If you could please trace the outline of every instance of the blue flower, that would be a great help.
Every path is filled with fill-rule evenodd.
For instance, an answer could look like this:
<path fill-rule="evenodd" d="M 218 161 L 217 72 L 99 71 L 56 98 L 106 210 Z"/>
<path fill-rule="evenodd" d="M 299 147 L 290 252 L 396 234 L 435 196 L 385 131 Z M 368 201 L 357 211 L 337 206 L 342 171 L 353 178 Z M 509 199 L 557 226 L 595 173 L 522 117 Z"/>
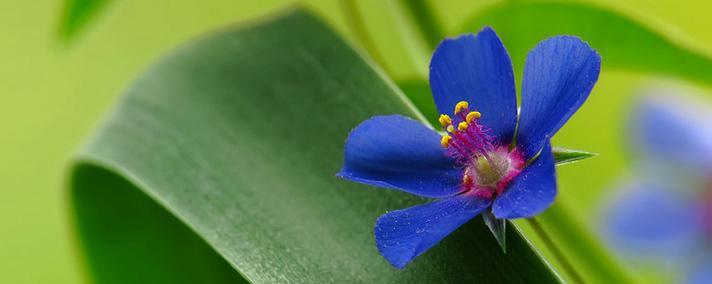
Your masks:
<path fill-rule="evenodd" d="M 484 211 L 501 220 L 534 216 L 548 207 L 557 194 L 554 160 L 549 140 L 585 101 L 598 78 L 600 67 L 600 56 L 587 44 L 576 37 L 558 36 L 542 41 L 528 55 L 523 77 L 521 114 L 518 118 L 517 100 L 511 61 L 500 39 L 491 28 L 485 28 L 476 35 L 469 34 L 442 41 L 434 52 L 430 66 L 430 82 L 435 103 L 441 115 L 439 120 L 447 132 L 442 136 L 420 122 L 398 115 L 376 116 L 362 123 L 351 132 L 346 142 L 344 166 L 337 176 L 370 185 L 403 191 L 423 197 L 439 199 L 434 202 L 388 213 L 378 218 L 375 227 L 376 244 L 381 254 L 395 267 L 401 268 L 459 227 Z"/>
<path fill-rule="evenodd" d="M 635 178 L 619 191 L 620 195 L 606 211 L 605 224 L 606 236 L 619 253 L 632 259 L 657 262 L 668 268 L 683 268 L 687 283 L 712 283 L 712 213 L 712 118 L 709 109 L 698 103 L 679 95 L 649 94 L 639 100 L 633 112 L 629 130 L 632 149 L 638 158 L 634 170 Z"/>

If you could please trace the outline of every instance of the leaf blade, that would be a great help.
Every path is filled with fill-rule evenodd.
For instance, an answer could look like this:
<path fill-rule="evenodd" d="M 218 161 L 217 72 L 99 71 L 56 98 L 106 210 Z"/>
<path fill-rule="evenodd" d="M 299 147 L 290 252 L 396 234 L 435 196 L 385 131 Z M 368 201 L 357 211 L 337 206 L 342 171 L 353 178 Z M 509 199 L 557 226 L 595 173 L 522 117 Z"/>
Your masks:
<path fill-rule="evenodd" d="M 249 29 L 230 29 L 202 39 L 165 57 L 137 80 L 96 136 L 79 154 L 81 160 L 98 161 L 121 176 L 130 177 L 139 188 L 192 229 L 251 282 L 330 282 L 470 281 L 486 279 L 508 283 L 534 279 L 541 283 L 559 282 L 556 275 L 515 229 L 507 236 L 508 252 L 504 255 L 481 220 L 473 220 L 402 271 L 393 270 L 378 254 L 373 242 L 372 227 L 376 217 L 386 211 L 426 202 L 421 199 L 396 192 L 372 189 L 334 178 L 334 173 L 340 168 L 343 142 L 349 130 L 363 120 L 375 114 L 394 113 L 420 117 L 396 90 L 329 29 L 309 14 L 297 10 Z"/>

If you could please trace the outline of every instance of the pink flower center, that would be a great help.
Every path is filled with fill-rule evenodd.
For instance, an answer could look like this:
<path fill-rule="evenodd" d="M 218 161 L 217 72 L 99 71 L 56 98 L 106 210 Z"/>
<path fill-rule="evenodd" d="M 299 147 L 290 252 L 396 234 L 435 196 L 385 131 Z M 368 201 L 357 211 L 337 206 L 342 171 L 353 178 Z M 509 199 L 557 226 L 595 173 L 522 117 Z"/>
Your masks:
<path fill-rule="evenodd" d="M 524 165 L 524 160 L 520 152 L 515 148 L 510 150 L 508 145 L 496 145 L 492 136 L 489 135 L 489 129 L 479 123 L 481 115 L 478 111 L 470 111 L 468 102 L 462 101 L 456 105 L 454 113 L 456 117 L 455 121 L 447 115 L 441 115 L 439 121 L 448 133 L 442 137 L 441 143 L 447 150 L 448 154 L 456 159 L 459 166 L 463 167 L 462 190 L 468 193 L 474 194 L 482 198 L 491 199 L 501 194 L 507 186 L 521 171 Z"/>

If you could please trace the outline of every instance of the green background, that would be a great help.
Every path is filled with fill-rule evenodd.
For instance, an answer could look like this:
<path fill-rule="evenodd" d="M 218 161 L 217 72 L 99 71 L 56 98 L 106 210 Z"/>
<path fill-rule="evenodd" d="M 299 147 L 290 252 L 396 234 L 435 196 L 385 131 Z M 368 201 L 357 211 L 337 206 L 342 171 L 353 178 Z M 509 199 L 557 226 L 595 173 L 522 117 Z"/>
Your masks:
<path fill-rule="evenodd" d="M 0 86 L 2 92 L 0 104 L 1 156 L 0 175 L 0 276 L 7 283 L 73 283 L 84 279 L 67 207 L 66 174 L 69 158 L 96 125 L 100 118 L 135 75 L 160 54 L 182 42 L 219 26 L 261 16 L 288 5 L 290 1 L 253 1 L 242 3 L 231 1 L 149 1 L 127 0 L 114 2 L 70 46 L 57 39 L 57 25 L 63 5 L 61 1 L 5 1 L 0 4 L 0 54 L 4 55 L 0 64 Z M 589 102 L 560 133 L 555 141 L 557 145 L 603 153 L 596 161 L 558 168 L 562 191 L 561 197 L 576 205 L 572 210 L 578 219 L 587 221 L 594 230 L 601 210 L 600 204 L 608 197 L 606 191 L 626 169 L 620 135 L 624 130 L 615 118 L 623 118 L 632 94 L 649 76 L 619 72 L 609 72 L 604 69 L 600 82 Z M 596 5 L 622 13 L 687 46 L 704 52 L 712 49 L 712 21 L 707 14 L 710 4 L 672 1 L 598 1 Z M 378 7 L 382 2 L 375 0 L 360 2 L 376 46 L 391 63 L 389 69 L 396 79 L 422 74 L 424 63 L 413 60 L 393 36 L 398 27 L 389 17 L 389 10 Z M 458 30 L 470 15 L 499 1 L 432 1 L 447 31 Z M 344 35 L 351 38 L 337 1 L 306 1 L 307 6 L 322 14 Z M 562 190 L 577 187 L 600 190 Z M 606 135 L 598 135 L 590 129 L 605 131 Z"/>

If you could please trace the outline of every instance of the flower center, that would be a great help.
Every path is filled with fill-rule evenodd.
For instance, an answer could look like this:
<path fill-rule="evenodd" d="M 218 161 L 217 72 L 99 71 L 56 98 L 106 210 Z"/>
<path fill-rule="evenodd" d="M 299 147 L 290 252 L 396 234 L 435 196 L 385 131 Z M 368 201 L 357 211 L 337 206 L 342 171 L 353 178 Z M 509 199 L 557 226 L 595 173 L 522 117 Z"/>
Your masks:
<path fill-rule="evenodd" d="M 524 164 L 523 156 L 514 148 L 511 152 L 507 145 L 496 145 L 492 136 L 489 135 L 489 129 L 479 123 L 481 112 L 470 111 L 468 102 L 462 101 L 455 105 L 455 120 L 444 114 L 440 116 L 439 121 L 449 134 L 442 136 L 441 145 L 447 149 L 448 154 L 456 159 L 458 166 L 463 168 L 462 188 L 464 192 L 469 192 L 483 198 L 491 199 L 502 193 L 511 180 L 519 174 Z"/>

